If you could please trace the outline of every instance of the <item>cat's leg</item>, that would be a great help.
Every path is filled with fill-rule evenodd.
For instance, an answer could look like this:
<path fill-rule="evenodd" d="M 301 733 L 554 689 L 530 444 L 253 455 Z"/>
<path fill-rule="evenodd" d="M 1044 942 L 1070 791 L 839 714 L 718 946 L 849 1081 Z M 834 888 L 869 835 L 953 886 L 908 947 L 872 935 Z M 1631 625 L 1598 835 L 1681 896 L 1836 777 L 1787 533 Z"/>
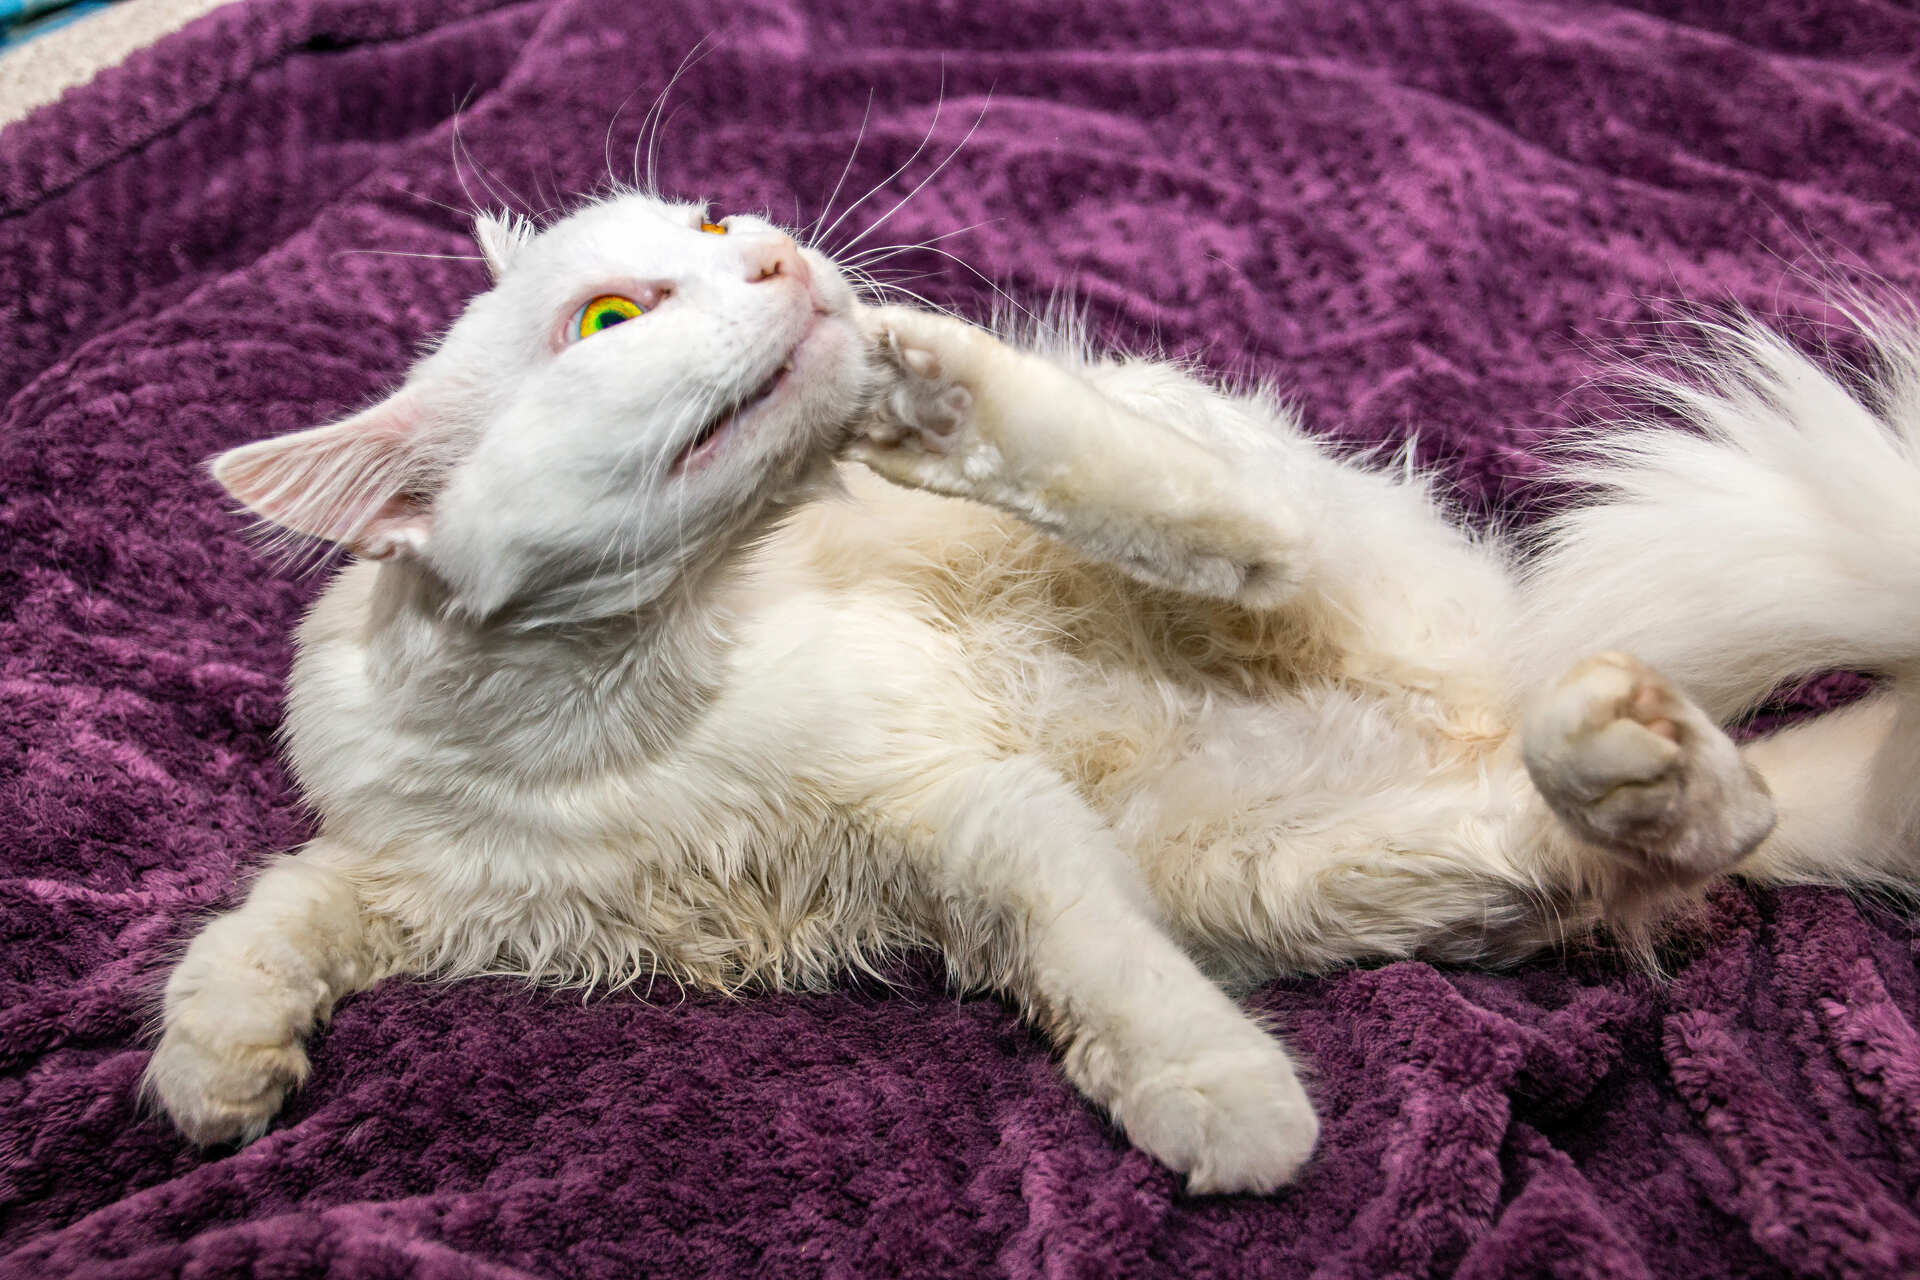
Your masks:
<path fill-rule="evenodd" d="M 1522 752 L 1528 772 L 1547 805 L 1581 842 L 1626 859 L 1641 892 L 1663 883 L 1684 891 L 1728 870 L 1754 850 L 1775 826 L 1775 808 L 1766 783 L 1720 727 L 1662 676 L 1627 654 L 1603 653 L 1584 660 L 1531 700 L 1522 725 Z"/>
<path fill-rule="evenodd" d="M 1146 870 L 1179 931 L 1226 977 L 1255 982 L 1286 971 L 1319 971 L 1367 959 L 1420 957 L 1460 963 L 1514 962 L 1606 923 L 1634 942 L 1706 881 L 1743 867 L 1775 822 L 1767 786 L 1723 731 L 1659 675 L 1626 655 L 1599 654 L 1530 698 L 1514 740 L 1490 742 L 1481 755 L 1449 760 L 1425 733 L 1372 718 L 1330 717 L 1317 731 L 1310 722 L 1257 755 L 1290 781 L 1270 799 L 1243 804 L 1250 817 L 1228 833 L 1170 831 L 1152 842 Z M 1191 791 L 1212 781 L 1174 777 L 1167 785 Z M 1315 767 L 1324 758 L 1342 762 L 1335 771 Z"/>
<path fill-rule="evenodd" d="M 1913 782 L 1920 774 L 1920 674 L 1908 669 L 1895 675 L 1887 686 L 1848 706 L 1793 725 L 1743 746 L 1742 756 L 1768 780 L 1781 815 L 1779 825 L 1735 873 L 1763 884 L 1814 883 L 1873 887 L 1911 899 L 1920 880 L 1920 790 Z"/>
<path fill-rule="evenodd" d="M 1060 777 L 1038 760 L 1013 757 L 945 770 L 938 784 L 918 788 L 884 806 L 925 860 L 921 870 L 935 925 L 959 980 L 996 988 L 1018 999 L 1063 1050 L 1065 1072 L 1086 1096 L 1107 1110 L 1134 1143 L 1188 1178 L 1191 1189 L 1204 1192 L 1268 1191 L 1289 1181 L 1311 1154 L 1318 1122 L 1287 1051 L 1240 1010 L 1165 932 L 1137 869 L 1101 821 Z"/>
<path fill-rule="evenodd" d="M 266 867 L 242 906 L 215 919 L 193 940 L 165 986 L 162 1037 L 145 1073 L 144 1086 L 186 1137 L 201 1145 L 257 1139 L 309 1069 L 303 1041 L 329 1015 L 336 1000 L 397 970 L 397 953 L 386 933 L 366 917 L 350 876 L 351 860 L 323 840 Z"/>
<path fill-rule="evenodd" d="M 889 387 L 848 452 L 896 483 L 983 502 L 1007 510 L 1152 585 L 1256 607 L 1276 606 L 1294 595 L 1302 583 L 1308 539 L 1305 524 L 1265 475 L 1257 479 L 1236 459 L 1108 396 L 1085 378 L 1041 355 L 1016 349 L 984 330 L 944 316 L 895 307 L 873 311 L 867 321 L 879 358 L 891 367 Z"/>
<path fill-rule="evenodd" d="M 1255 982 L 1286 972 L 1320 971 L 1368 959 L 1421 957 L 1469 964 L 1514 962 L 1606 923 L 1636 942 L 1675 905 L 1717 875 L 1746 870 L 1775 821 L 1767 785 L 1723 731 L 1657 673 L 1625 655 L 1601 654 L 1580 663 L 1530 699 L 1512 740 L 1489 739 L 1478 753 L 1435 752 L 1430 730 L 1380 717 L 1342 714 L 1338 698 L 1272 737 L 1253 735 L 1226 760 L 1260 760 L 1258 779 L 1286 778 L 1285 787 L 1269 793 L 1212 763 L 1205 777 L 1171 775 L 1165 785 L 1184 799 L 1171 812 L 1191 812 L 1183 796 L 1206 787 L 1226 788 L 1243 820 L 1224 833 L 1204 825 L 1149 833 L 1146 870 L 1176 929 L 1223 977 Z"/>

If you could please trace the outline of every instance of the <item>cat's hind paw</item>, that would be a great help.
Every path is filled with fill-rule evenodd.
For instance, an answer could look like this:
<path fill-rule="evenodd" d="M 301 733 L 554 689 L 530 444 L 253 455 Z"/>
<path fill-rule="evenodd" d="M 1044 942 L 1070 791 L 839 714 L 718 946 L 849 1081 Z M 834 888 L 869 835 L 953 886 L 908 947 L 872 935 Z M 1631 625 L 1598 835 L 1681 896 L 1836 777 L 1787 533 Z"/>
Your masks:
<path fill-rule="evenodd" d="M 1550 807 L 1578 835 L 1589 842 L 1627 854 L 1683 879 L 1703 878 L 1726 869 L 1750 852 L 1772 829 L 1775 814 L 1768 789 L 1723 731 L 1662 676 L 1629 655 L 1609 652 L 1584 660 L 1532 703 L 1523 726 L 1523 755 L 1531 777 Z"/>

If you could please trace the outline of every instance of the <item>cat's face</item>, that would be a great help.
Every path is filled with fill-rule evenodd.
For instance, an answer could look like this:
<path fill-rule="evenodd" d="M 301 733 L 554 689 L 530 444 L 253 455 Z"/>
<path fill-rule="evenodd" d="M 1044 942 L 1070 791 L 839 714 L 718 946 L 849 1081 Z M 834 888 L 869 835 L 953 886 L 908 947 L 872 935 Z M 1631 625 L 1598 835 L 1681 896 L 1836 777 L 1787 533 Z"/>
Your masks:
<path fill-rule="evenodd" d="M 414 557 L 448 586 L 458 608 L 482 616 L 514 602 L 558 615 L 650 599 L 744 528 L 774 498 L 815 472 L 866 397 L 871 373 L 852 291 L 829 261 L 758 217 L 738 215 L 711 222 L 703 208 L 630 195 L 590 206 L 537 233 L 524 225 L 483 218 L 475 231 L 495 278 L 389 401 L 342 423 L 234 450 L 215 461 L 215 477 L 258 514 L 292 531 L 344 544 L 365 557 Z"/>

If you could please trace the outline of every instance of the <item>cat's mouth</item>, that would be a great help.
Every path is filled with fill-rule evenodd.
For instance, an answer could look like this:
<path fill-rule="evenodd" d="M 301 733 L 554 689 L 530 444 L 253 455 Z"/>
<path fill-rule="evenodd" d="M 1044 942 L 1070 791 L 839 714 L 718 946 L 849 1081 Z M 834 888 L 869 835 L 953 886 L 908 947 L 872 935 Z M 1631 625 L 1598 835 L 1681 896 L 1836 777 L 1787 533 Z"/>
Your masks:
<path fill-rule="evenodd" d="M 793 369 L 798 343 L 770 377 L 744 397 L 727 406 L 696 433 L 675 459 L 671 470 L 676 474 L 687 472 L 702 466 L 722 449 L 733 428 L 740 419 L 757 408 L 776 392 Z"/>

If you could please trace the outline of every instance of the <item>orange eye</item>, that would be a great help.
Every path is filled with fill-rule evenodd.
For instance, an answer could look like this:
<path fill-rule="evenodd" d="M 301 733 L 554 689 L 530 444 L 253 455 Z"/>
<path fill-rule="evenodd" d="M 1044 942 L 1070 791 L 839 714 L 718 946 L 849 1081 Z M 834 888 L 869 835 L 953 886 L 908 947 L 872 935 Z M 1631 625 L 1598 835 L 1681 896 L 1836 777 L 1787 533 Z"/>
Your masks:
<path fill-rule="evenodd" d="M 727 234 L 727 229 L 718 223 L 703 221 L 700 227 L 700 231 L 711 234 L 722 235 Z"/>

